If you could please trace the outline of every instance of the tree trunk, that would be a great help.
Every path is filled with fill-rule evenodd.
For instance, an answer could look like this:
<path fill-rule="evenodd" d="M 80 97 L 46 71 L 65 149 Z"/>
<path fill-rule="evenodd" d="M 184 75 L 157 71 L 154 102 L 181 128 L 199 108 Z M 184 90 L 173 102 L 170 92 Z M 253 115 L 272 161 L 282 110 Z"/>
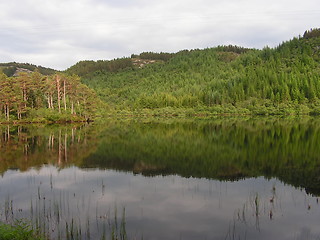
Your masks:
<path fill-rule="evenodd" d="M 51 147 L 51 139 L 52 135 L 50 133 L 48 140 L 48 148 L 50 151 Z"/>
<path fill-rule="evenodd" d="M 57 92 L 58 107 L 59 113 L 61 113 L 61 109 L 60 96 L 60 77 L 58 74 L 56 77 Z"/>
<path fill-rule="evenodd" d="M 10 111 L 9 104 L 6 104 L 6 111 L 7 121 L 10 121 Z"/>
<path fill-rule="evenodd" d="M 27 105 L 27 89 L 25 81 L 23 84 L 23 92 L 22 96 L 23 95 L 24 106 L 26 109 Z"/>
<path fill-rule="evenodd" d="M 51 109 L 50 99 L 50 95 L 48 93 L 47 98 L 48 108 Z"/>
<path fill-rule="evenodd" d="M 4 113 L 6 119 L 7 117 L 7 112 L 6 105 L 3 105 Z"/>
<path fill-rule="evenodd" d="M 50 96 L 51 109 L 54 109 L 53 101 L 53 97 L 51 93 Z"/>
<path fill-rule="evenodd" d="M 7 139 L 9 143 L 10 140 L 10 127 L 8 124 L 7 129 Z"/>
<path fill-rule="evenodd" d="M 63 96 L 64 106 L 65 112 L 67 110 L 66 99 L 66 81 L 64 78 L 63 85 L 63 92 L 64 90 Z"/>
<path fill-rule="evenodd" d="M 74 104 L 72 100 L 71 105 L 71 114 L 74 114 Z"/>

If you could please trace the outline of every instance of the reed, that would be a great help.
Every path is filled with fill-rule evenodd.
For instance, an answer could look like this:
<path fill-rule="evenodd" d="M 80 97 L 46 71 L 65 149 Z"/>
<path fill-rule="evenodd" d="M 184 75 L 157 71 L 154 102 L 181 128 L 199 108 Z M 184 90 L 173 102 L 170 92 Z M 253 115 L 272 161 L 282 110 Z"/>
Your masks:
<path fill-rule="evenodd" d="M 109 209 L 108 213 L 100 216 L 97 209 L 95 222 L 89 216 L 83 217 L 81 208 L 74 209 L 70 209 L 70 199 L 67 193 L 60 192 L 58 199 L 54 193 L 51 199 L 42 192 L 39 186 L 36 195 L 30 199 L 29 207 L 31 208 L 26 211 L 15 207 L 14 200 L 7 196 L 6 200 L 0 207 L 0 239 L 5 240 L 9 239 L 24 240 L 34 239 L 37 240 L 50 239 L 85 240 L 98 239 L 105 240 L 109 239 L 114 240 L 127 240 L 126 219 L 125 208 L 123 208 L 121 218 L 118 215 L 118 210 L 116 204 L 111 214 Z"/>

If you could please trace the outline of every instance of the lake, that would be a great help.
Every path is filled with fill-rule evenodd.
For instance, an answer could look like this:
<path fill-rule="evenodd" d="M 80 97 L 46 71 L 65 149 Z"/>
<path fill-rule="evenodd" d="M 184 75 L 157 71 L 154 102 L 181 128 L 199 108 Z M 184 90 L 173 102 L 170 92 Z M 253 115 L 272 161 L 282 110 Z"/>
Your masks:
<path fill-rule="evenodd" d="M 320 206 L 318 200 L 320 193 L 320 119 L 308 117 L 300 118 L 238 118 L 227 117 L 211 119 L 145 119 L 107 120 L 102 123 L 63 125 L 0 126 L 0 220 L 11 223 L 18 219 L 25 219 L 51 239 L 186 239 L 320 239 Z"/>

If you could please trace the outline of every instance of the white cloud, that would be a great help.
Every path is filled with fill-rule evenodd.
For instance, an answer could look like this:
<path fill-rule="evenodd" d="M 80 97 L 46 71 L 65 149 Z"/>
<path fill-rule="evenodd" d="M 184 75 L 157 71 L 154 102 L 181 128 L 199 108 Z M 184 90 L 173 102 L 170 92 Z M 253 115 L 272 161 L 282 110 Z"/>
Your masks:
<path fill-rule="evenodd" d="M 126 56 L 144 51 L 177 51 L 188 48 L 202 48 L 225 44 L 236 44 L 248 47 L 262 48 L 266 45 L 274 46 L 299 34 L 303 34 L 305 30 L 316 27 L 320 19 L 320 9 L 318 2 L 314 0 L 299 1 L 295 0 L 288 0 L 280 1 L 272 0 L 265 2 L 250 0 L 230 0 L 226 1 L 206 0 L 193 1 L 189 0 L 165 0 L 159 1 L 135 0 L 80 0 L 76 1 L 66 0 L 27 0 L 23 1 L 11 0 L 0 3 L 1 14 L 0 16 L 1 62 L 12 61 L 22 61 L 59 69 L 65 69 L 80 60 L 93 59 L 109 59 Z"/>

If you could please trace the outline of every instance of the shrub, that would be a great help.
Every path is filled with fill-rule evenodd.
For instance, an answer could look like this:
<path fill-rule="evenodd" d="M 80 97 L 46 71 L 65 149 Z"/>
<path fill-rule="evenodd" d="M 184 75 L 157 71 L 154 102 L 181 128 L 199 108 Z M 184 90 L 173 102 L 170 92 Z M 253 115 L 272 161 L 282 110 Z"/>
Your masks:
<path fill-rule="evenodd" d="M 30 225 L 26 221 L 22 220 L 17 220 L 11 225 L 3 223 L 0 222 L 0 239 L 3 240 L 45 240 L 41 237 L 37 235 Z"/>

